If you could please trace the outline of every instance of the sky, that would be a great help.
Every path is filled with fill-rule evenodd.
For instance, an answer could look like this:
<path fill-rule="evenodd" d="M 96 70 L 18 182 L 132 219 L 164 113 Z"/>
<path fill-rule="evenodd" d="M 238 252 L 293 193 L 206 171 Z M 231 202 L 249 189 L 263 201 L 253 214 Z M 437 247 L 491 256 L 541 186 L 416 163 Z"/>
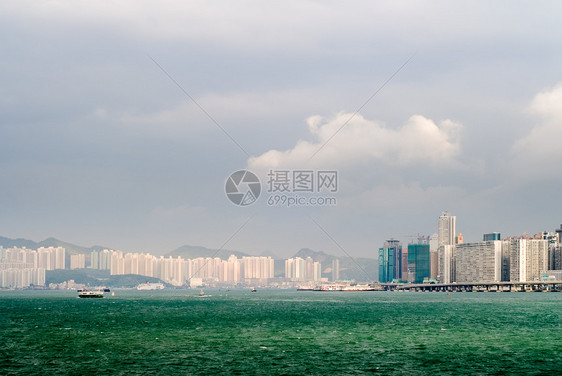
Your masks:
<path fill-rule="evenodd" d="M 562 222 L 558 200 L 562 178 L 562 49 L 560 45 L 562 4 L 554 1 L 455 1 L 247 1 L 225 2 L 183 1 L 99 1 L 91 2 L 6 0 L 0 6 L 0 236 L 38 240 L 53 237 L 84 246 L 100 245 L 125 251 L 163 254 L 185 244 L 289 257 L 304 247 L 338 256 L 373 257 L 386 239 L 395 238 L 407 243 L 418 234 L 435 234 L 439 215 L 446 210 L 457 217 L 457 229 L 467 241 L 480 241 L 483 233 L 497 231 L 506 236 L 555 230 Z M 273 192 L 283 173 L 336 171 L 338 190 L 315 192 Z M 260 197 L 251 205 L 234 205 L 225 194 L 225 184 L 231 173 L 248 169 L 260 179 Z M 332 205 L 271 205 L 277 200 L 297 197 L 336 199 Z M 249 185 L 243 183 L 234 187 L 244 194 Z"/>

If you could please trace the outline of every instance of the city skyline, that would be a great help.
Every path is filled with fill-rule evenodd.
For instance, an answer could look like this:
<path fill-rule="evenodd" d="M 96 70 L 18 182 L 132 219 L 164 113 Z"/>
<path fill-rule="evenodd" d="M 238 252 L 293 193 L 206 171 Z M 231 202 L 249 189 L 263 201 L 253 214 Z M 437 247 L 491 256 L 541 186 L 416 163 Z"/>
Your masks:
<path fill-rule="evenodd" d="M 561 244 L 562 225 L 552 231 L 545 231 L 533 236 L 527 234 L 503 237 L 497 232 L 482 234 L 482 241 L 464 243 L 462 234 L 456 232 L 456 217 L 444 211 L 437 219 L 437 233 L 412 239 L 404 250 L 400 240 L 388 239 L 378 251 L 378 269 L 378 275 L 373 279 L 368 278 L 371 271 L 366 270 L 351 257 L 352 267 L 362 271 L 368 280 L 384 283 L 408 282 L 413 283 L 442 283 L 515 282 L 536 281 L 553 273 L 559 273 L 562 267 Z M 217 249 L 212 255 L 185 257 L 179 254 L 155 257 L 149 253 L 128 252 L 106 249 L 91 250 L 86 263 L 86 254 L 72 249 L 67 257 L 65 248 L 60 246 L 39 247 L 35 250 L 12 245 L 4 249 L 0 244 L 0 287 L 22 287 L 45 284 L 45 271 L 60 269 L 89 269 L 109 270 L 111 275 L 125 275 L 132 274 L 159 278 L 163 281 L 174 286 L 196 286 L 208 283 L 253 283 L 268 286 L 276 276 L 275 260 L 270 256 L 251 256 L 242 254 L 240 259 L 234 254 L 229 254 L 223 261 Z M 331 281 L 339 279 L 339 258 L 331 259 L 331 267 L 323 270 L 317 256 L 329 256 L 322 252 L 312 252 L 314 256 L 286 258 L 284 280 L 276 280 L 276 286 L 290 287 L 290 282 L 312 283 L 316 284 Z M 223 257 L 231 251 L 222 250 Z"/>

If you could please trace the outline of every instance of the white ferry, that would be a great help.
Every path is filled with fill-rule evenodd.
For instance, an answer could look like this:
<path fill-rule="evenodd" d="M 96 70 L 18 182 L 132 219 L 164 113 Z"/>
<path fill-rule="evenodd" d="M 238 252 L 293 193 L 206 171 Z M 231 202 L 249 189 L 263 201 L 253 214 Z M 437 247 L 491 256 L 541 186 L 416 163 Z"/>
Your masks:
<path fill-rule="evenodd" d="M 139 284 L 136 288 L 138 290 L 161 290 L 165 288 L 164 284 L 162 283 L 151 283 L 147 282 L 143 284 Z"/>
<path fill-rule="evenodd" d="M 78 293 L 78 297 L 81 298 L 103 298 L 103 292 L 101 291 L 80 290 L 79 290 Z"/>

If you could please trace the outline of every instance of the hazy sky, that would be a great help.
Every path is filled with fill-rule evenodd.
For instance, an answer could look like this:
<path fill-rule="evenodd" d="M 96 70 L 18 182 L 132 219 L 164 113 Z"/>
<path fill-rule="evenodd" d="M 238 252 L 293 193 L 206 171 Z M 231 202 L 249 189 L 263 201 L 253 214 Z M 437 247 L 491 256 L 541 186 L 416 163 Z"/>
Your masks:
<path fill-rule="evenodd" d="M 51 236 L 85 246 L 97 244 L 124 250 L 161 254 L 184 244 L 222 247 L 257 254 L 267 251 L 288 257 L 304 246 L 336 255 L 372 256 L 385 239 L 393 237 L 408 243 L 410 235 L 436 233 L 438 215 L 445 210 L 457 216 L 457 229 L 469 241 L 479 241 L 483 232 L 499 231 L 506 236 L 555 229 L 562 223 L 560 204 L 562 153 L 562 6 L 561 2 L 465 1 L 238 1 L 234 2 L 174 1 L 17 1 L 3 1 L 0 7 L 0 209 L 0 235 L 40 240 Z M 337 205 L 328 207 L 268 207 L 266 176 L 268 170 L 338 170 Z M 256 203 L 242 208 L 232 204 L 224 193 L 225 181 L 234 170 L 251 169 L 262 179 L 262 194 Z"/>

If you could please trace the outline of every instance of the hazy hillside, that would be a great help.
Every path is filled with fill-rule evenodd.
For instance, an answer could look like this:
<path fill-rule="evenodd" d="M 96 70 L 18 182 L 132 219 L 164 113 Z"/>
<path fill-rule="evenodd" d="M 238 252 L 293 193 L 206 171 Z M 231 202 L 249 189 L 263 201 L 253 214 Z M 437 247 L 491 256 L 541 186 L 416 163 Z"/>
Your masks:
<path fill-rule="evenodd" d="M 39 242 L 34 241 L 26 239 L 12 239 L 0 236 L 0 246 L 6 248 L 17 247 L 21 248 L 25 247 L 29 249 L 36 249 L 42 247 L 65 247 L 67 254 L 88 254 L 95 250 L 105 249 L 105 247 L 97 246 L 89 247 L 89 248 L 77 245 L 59 240 L 52 237 Z"/>

